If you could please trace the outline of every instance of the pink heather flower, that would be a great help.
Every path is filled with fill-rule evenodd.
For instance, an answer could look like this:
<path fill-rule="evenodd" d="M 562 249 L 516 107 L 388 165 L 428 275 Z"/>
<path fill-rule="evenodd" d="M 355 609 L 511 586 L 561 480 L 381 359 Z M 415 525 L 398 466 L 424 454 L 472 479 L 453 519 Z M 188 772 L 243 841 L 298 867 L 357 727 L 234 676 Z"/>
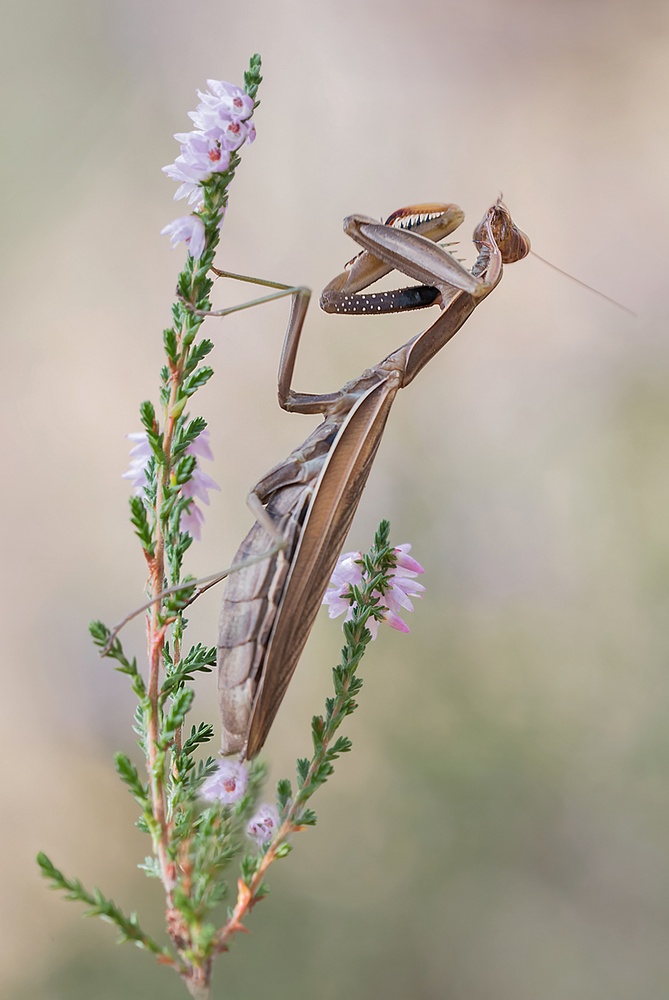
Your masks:
<path fill-rule="evenodd" d="M 208 495 L 208 491 L 213 490 L 221 490 L 220 486 L 207 474 L 196 465 L 194 472 L 190 480 L 182 486 L 182 495 L 198 499 L 208 506 L 210 502 Z M 185 452 L 193 456 L 194 452 L 190 446 Z"/>
<path fill-rule="evenodd" d="M 411 598 L 422 597 L 425 587 L 416 581 L 415 577 L 424 572 L 423 567 L 409 555 L 411 544 L 405 543 L 394 548 L 397 559 L 397 566 L 388 573 L 390 587 L 383 596 L 376 590 L 373 595 L 379 598 L 381 606 L 386 606 L 383 621 L 398 631 L 409 632 L 409 628 L 400 616 L 400 612 L 414 610 Z M 334 618 L 346 612 L 346 622 L 353 617 L 353 607 L 346 596 L 350 586 L 360 586 L 362 582 L 362 566 L 356 561 L 361 559 L 361 552 L 348 552 L 340 556 L 332 576 L 322 603 L 328 606 L 329 617 Z M 378 622 L 371 616 L 366 625 L 374 640 L 378 633 Z"/>
<path fill-rule="evenodd" d="M 251 116 L 254 106 L 253 99 L 246 94 L 241 88 L 227 82 L 208 79 L 207 85 L 212 93 L 210 94 L 198 91 L 198 95 L 203 103 L 217 102 L 222 106 L 227 106 L 232 119 L 244 120 Z"/>
<path fill-rule="evenodd" d="M 206 779 L 200 789 L 200 796 L 208 802 L 220 802 L 225 805 L 232 805 L 238 802 L 245 794 L 248 782 L 248 775 L 245 766 L 237 761 L 223 760 L 218 762 L 216 771 Z"/>
<path fill-rule="evenodd" d="M 207 81 L 209 91 L 197 91 L 200 101 L 195 112 L 188 112 L 196 127 L 194 131 L 174 134 L 181 145 L 180 153 L 172 163 L 162 168 L 167 175 L 179 183 L 175 199 L 187 198 L 189 204 L 200 210 L 204 202 L 203 186 L 217 173 L 225 172 L 230 166 L 230 152 L 236 150 L 244 143 L 252 143 L 255 138 L 255 127 L 249 119 L 253 112 L 255 102 L 242 89 L 226 82 L 211 79 Z M 199 259 L 204 249 L 204 231 L 201 224 L 186 220 L 178 219 L 161 231 L 170 235 L 173 246 L 182 241 L 186 242 L 193 259 Z"/>
<path fill-rule="evenodd" d="M 244 121 L 233 121 L 228 124 L 224 130 L 225 140 L 231 150 L 236 150 L 243 144 L 250 144 L 256 139 L 256 131 L 253 123 Z"/>
<path fill-rule="evenodd" d="M 121 477 L 130 480 L 133 486 L 133 492 L 138 495 L 142 493 L 147 484 L 146 471 L 147 464 L 153 453 L 149 444 L 146 431 L 131 433 L 125 436 L 131 441 L 136 442 L 130 451 L 130 464 L 128 469 Z"/>
<path fill-rule="evenodd" d="M 255 127 L 252 122 L 234 120 L 230 119 L 222 119 L 220 123 L 205 130 L 195 131 L 189 134 L 204 137 L 213 143 L 217 143 L 222 150 L 236 150 L 245 142 L 250 145 L 256 138 Z M 208 176 L 204 176 L 202 180 L 207 180 Z M 210 176 L 213 171 L 209 169 Z M 178 157 L 177 162 L 182 158 Z"/>
<path fill-rule="evenodd" d="M 214 173 L 223 172 L 228 169 L 230 161 L 230 145 L 222 133 L 206 135 L 201 132 L 193 131 L 188 133 L 179 133 L 174 136 L 181 144 L 181 152 L 174 163 L 161 168 L 168 176 L 181 183 L 174 197 L 175 201 L 187 196 L 190 204 L 199 203 L 202 199 L 201 184 L 209 180 Z"/>
<path fill-rule="evenodd" d="M 210 443 L 208 429 L 204 429 L 186 450 L 186 454 L 195 456 L 198 460 L 190 480 L 181 487 L 182 497 L 192 498 L 188 511 L 182 515 L 181 524 L 182 529 L 190 534 L 196 541 L 200 539 L 204 515 L 196 503 L 196 499 L 208 506 L 210 502 L 208 491 L 222 489 L 215 481 L 199 467 L 199 459 L 213 460 L 213 454 Z M 140 495 L 147 483 L 146 474 L 146 466 L 152 454 L 146 432 L 142 431 L 126 435 L 130 440 L 136 442 L 130 453 L 131 459 L 129 469 L 121 476 L 132 482 L 134 493 Z"/>
<path fill-rule="evenodd" d="M 197 465 L 191 479 L 181 487 L 181 496 L 193 498 L 188 511 L 182 515 L 181 528 L 191 534 L 194 539 L 199 540 L 201 536 L 201 528 L 204 521 L 204 515 L 195 502 L 196 498 L 207 506 L 211 503 L 207 491 L 214 490 L 220 491 L 221 487 Z M 186 453 L 194 454 L 190 446 Z"/>
<path fill-rule="evenodd" d="M 199 541 L 201 537 L 201 531 L 205 519 L 203 513 L 194 501 L 192 501 L 187 511 L 182 514 L 180 525 L 182 529 L 192 536 L 195 540 Z M 185 492 L 185 486 L 182 491 Z"/>
<path fill-rule="evenodd" d="M 255 137 L 255 126 L 245 120 L 252 114 L 254 102 L 239 88 L 221 81 L 207 81 L 214 92 L 198 92 L 201 101 L 196 111 L 188 113 L 198 127 L 194 131 L 175 134 L 175 138 L 181 143 L 181 151 L 175 162 L 162 168 L 165 173 L 181 184 L 175 195 L 176 200 L 187 196 L 190 204 L 199 203 L 202 198 L 201 185 L 211 178 L 212 174 L 227 171 L 230 161 L 230 151 L 239 148 L 244 142 L 251 143 Z"/>
<path fill-rule="evenodd" d="M 275 833 L 279 826 L 279 815 L 276 806 L 272 804 L 262 804 L 247 826 L 247 836 L 254 840 L 261 846 L 271 841 Z"/>
<path fill-rule="evenodd" d="M 161 231 L 161 235 L 169 235 L 172 248 L 173 250 L 179 242 L 185 242 L 191 257 L 196 260 L 202 256 L 205 248 L 205 231 L 203 221 L 196 215 L 191 215 L 178 218 L 166 226 Z"/>
<path fill-rule="evenodd" d="M 253 112 L 254 102 L 242 89 L 223 81 L 207 80 L 210 91 L 205 92 L 197 91 L 200 101 L 195 112 L 189 112 L 189 116 L 199 130 L 206 133 L 219 131 L 225 132 L 230 122 L 243 123 Z"/>
<path fill-rule="evenodd" d="M 189 446 L 186 452 L 191 455 L 213 461 L 214 457 L 210 442 L 210 435 L 209 431 L 206 427 Z"/>

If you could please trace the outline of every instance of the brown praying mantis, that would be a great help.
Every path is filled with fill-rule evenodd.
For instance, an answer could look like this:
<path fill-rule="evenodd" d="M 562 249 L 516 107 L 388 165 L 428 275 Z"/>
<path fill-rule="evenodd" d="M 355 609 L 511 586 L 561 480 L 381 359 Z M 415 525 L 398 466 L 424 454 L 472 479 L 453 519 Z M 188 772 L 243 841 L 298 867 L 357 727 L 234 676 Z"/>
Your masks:
<path fill-rule="evenodd" d="M 416 205 L 394 212 L 385 224 L 357 214 L 344 220 L 344 229 L 363 249 L 324 290 L 319 303 L 327 312 L 377 314 L 439 306 L 440 314 L 433 324 L 336 392 L 324 394 L 297 393 L 290 387 L 310 293 L 308 289 L 261 282 L 292 296 L 292 307 L 278 370 L 278 401 L 289 412 L 322 413 L 324 420 L 286 460 L 269 471 L 253 488 L 247 500 L 257 519 L 234 558 L 236 571 L 228 577 L 221 610 L 218 649 L 218 681 L 223 734 L 221 752 L 251 759 L 264 743 L 308 637 L 367 480 L 395 396 L 436 355 L 501 279 L 503 264 L 523 259 L 530 250 L 529 240 L 515 225 L 501 198 L 488 211 L 473 234 L 478 256 L 470 272 L 437 243 L 455 230 L 465 218 L 456 205 Z M 390 292 L 363 293 L 364 289 L 394 269 L 420 284 Z"/>

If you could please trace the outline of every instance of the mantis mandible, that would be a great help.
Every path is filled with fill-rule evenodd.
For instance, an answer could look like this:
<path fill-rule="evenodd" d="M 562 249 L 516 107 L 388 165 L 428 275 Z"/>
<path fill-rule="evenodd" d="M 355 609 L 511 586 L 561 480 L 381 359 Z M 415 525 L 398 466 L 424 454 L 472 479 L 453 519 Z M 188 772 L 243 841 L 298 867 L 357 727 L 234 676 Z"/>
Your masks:
<path fill-rule="evenodd" d="M 289 412 L 322 413 L 324 420 L 285 461 L 271 469 L 253 488 L 247 500 L 257 519 L 234 558 L 235 565 L 252 558 L 254 562 L 228 577 L 221 610 L 218 650 L 218 681 L 223 734 L 222 752 L 250 759 L 260 752 L 308 637 L 367 480 L 395 396 L 454 335 L 477 306 L 499 284 L 503 264 L 522 259 L 530 250 L 529 240 L 515 225 L 501 198 L 488 210 L 473 236 L 479 255 L 470 273 L 437 243 L 460 226 L 465 216 L 456 205 L 416 205 L 397 211 L 384 224 L 357 214 L 344 219 L 344 229 L 363 249 L 324 290 L 319 304 L 328 312 L 376 314 L 439 305 L 440 314 L 433 324 L 338 391 L 326 394 L 298 393 L 290 388 L 310 291 L 305 288 L 290 289 L 293 301 L 278 372 L 279 405 Z M 395 269 L 419 285 L 388 292 L 362 294 L 364 288 Z M 284 547 L 259 562 L 257 557 L 271 548 L 279 537 Z"/>

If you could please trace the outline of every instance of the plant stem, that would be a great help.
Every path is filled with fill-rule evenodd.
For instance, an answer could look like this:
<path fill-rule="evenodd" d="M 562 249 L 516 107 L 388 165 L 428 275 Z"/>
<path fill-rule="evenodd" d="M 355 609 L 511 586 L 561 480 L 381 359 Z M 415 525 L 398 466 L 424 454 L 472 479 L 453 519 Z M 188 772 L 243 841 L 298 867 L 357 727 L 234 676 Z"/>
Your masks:
<path fill-rule="evenodd" d="M 158 761 L 159 745 L 159 702 L 161 669 L 163 662 L 163 649 L 167 624 L 161 621 L 161 602 L 157 600 L 152 604 L 147 626 L 149 673 L 148 696 L 150 704 L 150 713 L 147 729 L 147 760 L 151 792 L 153 815 L 159 827 L 159 835 L 155 848 L 160 864 L 162 881 L 167 895 L 168 907 L 173 906 L 172 893 L 175 883 L 174 865 L 170 861 L 167 854 L 168 832 L 164 786 L 164 768 L 159 767 Z M 183 358 L 180 350 L 179 363 L 172 369 L 170 396 L 165 415 L 165 429 L 163 439 L 164 465 L 157 484 L 156 503 L 156 543 L 150 578 L 151 595 L 155 600 L 161 593 L 164 586 L 165 558 L 165 540 L 161 512 L 165 489 L 171 474 L 171 447 L 175 426 L 175 418 L 171 416 L 176 402 L 183 371 Z"/>
<path fill-rule="evenodd" d="M 208 960 L 203 967 L 193 966 L 188 975 L 184 977 L 185 984 L 193 1000 L 210 1000 L 211 996 L 211 981 L 212 961 Z"/>

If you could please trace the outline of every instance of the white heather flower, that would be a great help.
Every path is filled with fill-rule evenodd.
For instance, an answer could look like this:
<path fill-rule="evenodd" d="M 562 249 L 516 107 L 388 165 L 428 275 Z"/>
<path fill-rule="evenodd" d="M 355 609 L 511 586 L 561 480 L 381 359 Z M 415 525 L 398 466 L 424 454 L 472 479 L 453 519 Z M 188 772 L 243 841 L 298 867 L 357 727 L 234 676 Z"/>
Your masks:
<path fill-rule="evenodd" d="M 397 631 L 409 632 L 409 628 L 399 614 L 404 610 L 413 611 L 412 597 L 422 597 L 425 587 L 415 580 L 416 575 L 424 573 L 423 567 L 409 555 L 411 544 L 405 543 L 394 548 L 397 560 L 396 567 L 388 572 L 389 588 L 383 596 L 376 590 L 372 596 L 379 598 L 380 605 L 386 609 L 382 620 Z M 328 606 L 329 617 L 334 618 L 346 612 L 346 622 L 353 617 L 353 607 L 347 596 L 350 586 L 360 586 L 362 582 L 362 567 L 359 561 L 362 557 L 360 552 L 348 552 L 340 556 L 330 581 L 322 603 Z M 379 622 L 371 616 L 367 621 L 366 625 L 373 639 L 377 638 Z"/>
<path fill-rule="evenodd" d="M 223 760 L 218 762 L 216 771 L 205 780 L 200 789 L 200 796 L 207 801 L 212 803 L 218 801 L 226 805 L 232 805 L 238 802 L 245 794 L 248 782 L 248 774 L 244 765 L 236 761 Z"/>
<path fill-rule="evenodd" d="M 161 235 L 169 235 L 172 248 L 173 250 L 180 241 L 185 243 L 192 258 L 196 260 L 202 256 L 205 248 L 205 231 L 203 221 L 196 215 L 191 215 L 178 218 L 166 226 L 161 231 Z"/>
<path fill-rule="evenodd" d="M 279 814 L 275 805 L 271 804 L 262 804 L 247 826 L 247 835 L 261 846 L 271 841 L 275 833 L 279 826 Z"/>
<path fill-rule="evenodd" d="M 190 480 L 181 487 L 181 497 L 192 498 L 188 511 L 182 515 L 181 524 L 182 529 L 190 534 L 194 539 L 199 540 L 204 517 L 195 500 L 199 500 L 206 505 L 210 503 L 208 492 L 212 490 L 221 490 L 220 486 L 199 467 L 199 460 L 203 458 L 213 460 L 208 429 L 204 429 L 200 434 L 186 449 L 185 454 L 196 456 L 197 463 Z M 126 435 L 130 440 L 136 442 L 130 453 L 131 459 L 129 468 L 122 477 L 132 481 L 134 494 L 140 495 L 147 483 L 146 474 L 146 466 L 152 454 L 146 431 Z"/>

